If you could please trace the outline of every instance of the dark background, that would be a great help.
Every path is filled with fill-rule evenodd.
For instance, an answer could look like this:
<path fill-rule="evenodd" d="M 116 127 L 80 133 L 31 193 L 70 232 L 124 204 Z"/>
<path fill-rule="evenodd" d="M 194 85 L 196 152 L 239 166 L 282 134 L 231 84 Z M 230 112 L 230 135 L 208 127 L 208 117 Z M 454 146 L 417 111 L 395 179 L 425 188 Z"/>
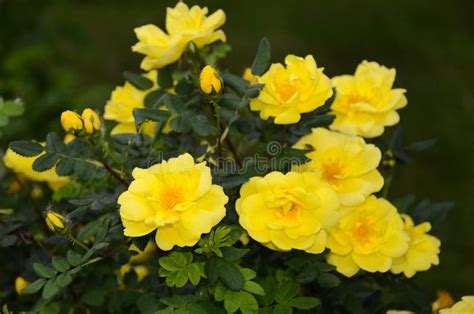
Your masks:
<path fill-rule="evenodd" d="M 441 265 L 415 277 L 427 290 L 448 289 L 455 297 L 474 293 L 474 184 L 473 180 L 474 78 L 474 0 L 418 1 L 409 0 L 387 1 L 370 0 L 360 1 L 287 1 L 263 0 L 257 1 L 198 1 L 201 6 L 207 5 L 212 12 L 220 7 L 226 12 L 228 20 L 224 28 L 233 49 L 226 62 L 233 72 L 240 72 L 252 62 L 259 39 L 266 35 L 272 43 L 273 62 L 281 62 L 286 54 L 313 55 L 329 76 L 353 72 L 357 64 L 365 58 L 397 69 L 396 87 L 407 88 L 409 104 L 401 113 L 401 123 L 411 141 L 437 137 L 439 141 L 434 149 L 417 155 L 415 162 L 397 171 L 390 195 L 391 199 L 415 190 L 418 198 L 429 198 L 434 201 L 453 200 L 457 202 L 440 230 L 443 237 Z M 148 23 L 164 26 L 165 7 L 174 5 L 175 1 L 50 0 L 0 0 L 0 94 L 7 98 L 22 97 L 26 104 L 26 115 L 12 122 L 0 142 L 4 148 L 9 140 L 27 138 L 43 139 L 49 130 L 58 128 L 60 112 L 65 109 L 89 106 L 102 109 L 113 88 L 122 83 L 121 73 L 125 70 L 138 71 L 141 56 L 131 52 L 130 48 L 136 41 L 132 28 Z"/>

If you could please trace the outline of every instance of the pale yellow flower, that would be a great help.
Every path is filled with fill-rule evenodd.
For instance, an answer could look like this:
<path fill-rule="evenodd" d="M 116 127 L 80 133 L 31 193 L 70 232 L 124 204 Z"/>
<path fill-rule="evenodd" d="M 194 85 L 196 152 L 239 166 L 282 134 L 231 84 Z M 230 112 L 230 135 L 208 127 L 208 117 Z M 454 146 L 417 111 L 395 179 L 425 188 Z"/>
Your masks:
<path fill-rule="evenodd" d="M 443 309 L 439 311 L 439 314 L 474 314 L 474 295 L 472 296 L 463 296 L 461 300 L 454 304 L 451 308 L 447 309 Z"/>
<path fill-rule="evenodd" d="M 225 205 L 228 201 L 228 197 L 224 193 L 222 187 L 212 184 L 212 178 L 210 168 L 204 163 L 195 164 L 193 157 L 187 153 L 153 166 L 147 169 L 135 168 L 132 174 L 134 178 L 128 190 L 121 194 L 118 200 L 120 207 L 120 213 L 124 227 L 124 235 L 132 237 L 139 237 L 157 230 L 155 239 L 158 247 L 164 250 L 171 250 L 175 245 L 182 247 L 195 245 L 204 233 L 208 233 L 225 215 Z"/>
<path fill-rule="evenodd" d="M 363 138 L 345 135 L 322 128 L 314 128 L 312 132 L 299 140 L 294 146 L 294 148 L 311 150 L 306 156 L 310 158 L 310 162 L 304 165 L 294 167 L 293 171 L 312 171 L 316 172 L 321 176 L 322 180 L 330 184 L 338 194 L 340 201 L 343 206 L 355 206 L 365 201 L 366 197 L 382 188 L 384 181 L 382 176 L 377 169 L 381 159 L 381 152 L 374 144 L 366 144 Z"/>
<path fill-rule="evenodd" d="M 337 195 L 329 185 L 321 181 L 315 173 L 302 173 L 291 172 L 286 174 L 278 172 L 272 172 L 263 177 L 253 177 L 241 187 L 240 197 L 236 202 L 236 210 L 239 216 L 239 223 L 248 233 L 251 238 L 274 250 L 288 251 L 294 249 L 303 250 L 309 253 L 317 254 L 324 251 L 327 241 L 327 229 L 333 226 L 338 222 L 340 215 L 338 211 L 339 203 Z"/>
<path fill-rule="evenodd" d="M 116 121 L 118 124 L 112 129 L 111 134 L 136 133 L 135 120 L 134 121 L 133 110 L 136 108 L 145 108 L 144 101 L 147 94 L 158 89 L 157 80 L 157 71 L 155 70 L 142 75 L 153 82 L 153 87 L 147 90 L 139 90 L 127 81 L 123 86 L 119 86 L 115 88 L 105 106 L 104 119 Z M 157 123 L 152 121 L 143 123 L 140 131 L 151 137 L 154 137 L 157 125 Z M 163 130 L 164 134 L 171 130 L 168 124 L 166 124 Z M 159 109 L 166 110 L 164 106 Z"/>
<path fill-rule="evenodd" d="M 32 167 L 33 163 L 39 156 L 33 157 L 25 157 L 20 155 L 16 153 L 10 149 L 8 149 L 5 154 L 3 158 L 6 167 L 10 169 L 19 175 L 27 178 L 28 180 L 40 182 L 46 182 L 52 190 L 57 190 L 71 181 L 68 177 L 61 177 L 56 174 L 55 167 L 46 171 L 40 172 L 35 171 Z"/>
<path fill-rule="evenodd" d="M 412 218 L 407 215 L 401 214 L 404 221 L 405 229 L 410 234 L 410 240 L 409 247 L 406 253 L 402 256 L 393 260 L 393 264 L 391 270 L 393 273 L 398 274 L 403 272 L 406 277 L 410 278 L 415 275 L 416 272 L 428 270 L 432 265 L 439 265 L 439 255 L 441 242 L 435 237 L 428 234 L 431 228 L 430 222 L 424 222 L 415 226 Z"/>
<path fill-rule="evenodd" d="M 363 61 L 357 68 L 354 75 L 346 75 L 334 77 L 332 81 L 336 90 L 336 96 L 332 106 L 332 112 L 336 117 L 330 128 L 350 135 L 358 135 L 369 138 L 380 136 L 384 131 L 384 126 L 392 126 L 398 123 L 400 118 L 396 110 L 403 108 L 407 105 L 407 100 L 404 94 L 406 90 L 398 88 L 393 88 L 396 72 L 395 68 L 389 69 L 374 62 Z"/>
<path fill-rule="evenodd" d="M 323 105 L 328 98 L 332 96 L 332 88 L 330 79 L 323 72 L 323 68 L 318 68 L 313 56 L 309 55 L 304 58 L 292 55 L 288 55 L 285 59 L 286 66 L 279 63 L 271 65 L 270 69 L 260 77 L 257 78 L 258 83 L 265 84 L 258 97 L 251 100 L 250 105 L 250 109 L 254 111 L 260 111 L 260 117 L 265 120 L 274 117 L 274 124 L 293 124 L 299 122 L 301 118 L 301 114 L 310 112 Z"/>
<path fill-rule="evenodd" d="M 384 199 L 371 196 L 367 198 L 366 202 L 354 208 L 342 208 L 341 211 L 344 215 L 336 226 L 329 230 L 328 246 L 331 251 L 328 257 L 328 263 L 335 266 L 337 271 L 348 277 L 355 275 L 360 269 L 370 272 L 385 272 L 389 271 L 392 265 L 393 259 L 402 256 L 407 251 L 410 238 L 408 234 L 404 229 L 403 222 L 395 207 Z"/>
<path fill-rule="evenodd" d="M 184 2 L 179 2 L 174 8 L 167 8 L 166 25 L 167 34 L 157 26 L 149 24 L 135 29 L 136 34 L 139 42 L 132 47 L 132 51 L 146 55 L 141 64 L 142 69 L 147 71 L 153 69 L 161 68 L 180 59 L 188 44 L 192 42 L 199 48 L 220 40 L 226 42 L 226 36 L 222 30 L 218 30 L 225 22 L 225 14 L 222 10 L 218 10 L 209 16 L 207 7 L 201 8 L 196 5 L 190 8 Z"/>

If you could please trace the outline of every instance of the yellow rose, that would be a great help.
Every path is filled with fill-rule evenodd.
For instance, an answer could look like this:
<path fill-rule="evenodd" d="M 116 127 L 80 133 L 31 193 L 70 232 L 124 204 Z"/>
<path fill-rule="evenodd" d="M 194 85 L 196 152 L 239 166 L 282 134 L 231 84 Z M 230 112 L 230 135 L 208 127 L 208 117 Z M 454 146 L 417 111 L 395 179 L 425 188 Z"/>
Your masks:
<path fill-rule="evenodd" d="M 393 264 L 391 270 L 395 275 L 403 272 L 406 277 L 411 278 L 418 271 L 426 271 L 433 265 L 439 265 L 440 241 L 435 237 L 426 233 L 430 231 L 431 227 L 430 222 L 425 222 L 415 226 L 413 220 L 408 215 L 402 214 L 406 231 L 409 233 L 410 237 L 409 247 L 406 253 L 402 256 L 393 260 Z"/>
<path fill-rule="evenodd" d="M 392 89 L 396 74 L 396 69 L 389 69 L 374 62 L 363 61 L 357 68 L 354 75 L 346 75 L 334 77 L 332 81 L 336 89 L 336 96 L 332 106 L 332 112 L 336 117 L 330 128 L 350 135 L 358 135 L 369 138 L 380 136 L 384 131 L 384 126 L 393 126 L 399 122 L 399 115 L 396 110 L 407 106 L 407 100 L 404 94 L 406 90 L 398 88 Z"/>
<path fill-rule="evenodd" d="M 253 177 L 241 187 L 240 197 L 236 202 L 236 210 L 239 216 L 239 222 L 252 238 L 273 250 L 288 251 L 292 249 L 304 250 L 309 253 L 317 254 L 324 251 L 327 241 L 327 234 L 326 229 L 336 224 L 340 217 L 338 210 L 339 204 L 337 195 L 331 187 L 320 180 L 315 173 L 298 173 L 292 172 L 285 174 L 278 172 L 272 172 L 263 177 Z"/>
<path fill-rule="evenodd" d="M 203 163 L 195 164 L 192 156 L 187 153 L 153 166 L 147 169 L 135 168 L 132 173 L 134 180 L 127 191 L 121 194 L 118 200 L 121 218 L 124 226 L 124 235 L 131 237 L 139 237 L 157 230 L 155 239 L 159 248 L 163 250 L 171 250 L 175 245 L 182 247 L 195 245 L 203 233 L 208 233 L 225 215 L 225 205 L 228 201 L 228 197 L 224 193 L 222 187 L 212 184 L 212 178 L 210 168 Z"/>
<path fill-rule="evenodd" d="M 21 295 L 22 290 L 28 286 L 29 284 L 30 286 L 30 282 L 26 281 L 23 277 L 17 277 L 15 281 L 15 290 L 19 296 L 20 295 Z"/>
<path fill-rule="evenodd" d="M 89 108 L 87 108 L 83 110 L 82 114 L 82 118 L 84 125 L 84 127 L 87 133 L 90 134 L 94 133 L 96 131 L 100 130 L 101 124 L 100 118 L 97 113 L 93 110 Z"/>
<path fill-rule="evenodd" d="M 218 30 L 225 22 L 225 14 L 222 10 L 218 10 L 208 17 L 208 7 L 202 8 L 196 5 L 190 8 L 185 4 L 180 2 L 173 8 L 167 8 L 166 29 L 168 34 L 162 31 L 159 27 L 150 24 L 134 29 L 139 42 L 132 47 L 132 51 L 146 55 L 141 64 L 142 69 L 147 71 L 156 68 L 161 68 L 169 64 L 176 62 L 181 56 L 189 43 L 192 42 L 199 48 L 220 40 L 226 42 L 226 36 L 222 30 Z"/>
<path fill-rule="evenodd" d="M 355 275 L 360 268 L 369 272 L 386 272 L 391 269 L 393 258 L 402 256 L 407 251 L 410 238 L 408 234 L 404 229 L 403 222 L 395 207 L 384 199 L 371 196 L 367 198 L 366 202 L 354 208 L 344 208 L 340 210 L 346 212 L 337 225 L 329 230 L 328 247 L 331 251 L 328 257 L 328 263 L 335 266 L 337 271 L 348 277 Z"/>
<path fill-rule="evenodd" d="M 139 90 L 127 81 L 124 85 L 115 88 L 105 106 L 104 113 L 104 119 L 119 122 L 112 130 L 110 134 L 136 133 L 135 120 L 134 122 L 133 110 L 136 108 L 144 108 L 144 100 L 147 94 L 152 91 L 158 89 L 157 80 L 157 71 L 155 70 L 142 75 L 154 83 L 153 87 L 147 90 Z M 154 137 L 157 125 L 157 122 L 146 122 L 142 125 L 141 132 L 151 137 Z M 162 131 L 165 133 L 169 132 L 171 129 L 167 123 Z M 166 110 L 166 108 L 162 106 L 161 110 Z"/>
<path fill-rule="evenodd" d="M 302 113 L 308 113 L 323 105 L 328 98 L 332 96 L 331 80 L 323 73 L 323 68 L 318 68 L 314 58 L 310 55 L 303 58 L 292 55 L 288 55 L 285 59 L 286 67 L 281 64 L 272 64 L 270 68 L 267 72 L 257 79 L 258 83 L 265 84 L 258 97 L 251 100 L 250 105 L 251 110 L 256 111 L 260 111 L 260 117 L 265 120 L 271 117 L 275 117 L 275 124 L 293 124 L 299 121 Z"/>
<path fill-rule="evenodd" d="M 450 309 L 443 309 L 439 311 L 439 314 L 474 314 L 474 296 L 464 296 L 461 301 L 456 302 Z"/>
<path fill-rule="evenodd" d="M 19 175 L 21 175 L 32 181 L 42 182 L 46 182 L 52 190 L 57 190 L 66 184 L 71 180 L 67 177 L 61 177 L 56 174 L 55 167 L 46 171 L 42 172 L 34 171 L 32 167 L 33 163 L 39 156 L 33 157 L 25 157 L 20 155 L 16 153 L 10 149 L 8 149 L 5 154 L 3 158 L 6 167 L 7 167 Z"/>
<path fill-rule="evenodd" d="M 75 112 L 67 110 L 68 111 L 64 111 L 61 115 L 61 124 L 64 130 L 69 133 L 73 133 L 77 131 L 79 131 L 83 129 L 83 122 L 80 116 Z"/>
<path fill-rule="evenodd" d="M 206 65 L 202 70 L 200 74 L 200 80 L 199 78 L 200 86 L 200 87 L 203 93 L 208 95 L 212 94 L 216 94 L 220 92 L 222 89 L 222 82 L 217 71 L 214 67 L 210 65 Z"/>
<path fill-rule="evenodd" d="M 311 133 L 305 136 L 298 141 L 293 148 L 302 149 L 306 149 L 310 148 L 311 152 L 306 155 L 312 160 L 305 165 L 294 167 L 293 171 L 313 171 L 318 173 L 324 181 L 330 184 L 338 194 L 342 206 L 355 206 L 364 202 L 367 196 L 378 191 L 382 188 L 384 181 L 382 176 L 377 169 L 381 159 L 381 151 L 374 145 L 370 144 L 366 144 L 363 138 L 336 133 L 323 128 L 314 128 Z"/>

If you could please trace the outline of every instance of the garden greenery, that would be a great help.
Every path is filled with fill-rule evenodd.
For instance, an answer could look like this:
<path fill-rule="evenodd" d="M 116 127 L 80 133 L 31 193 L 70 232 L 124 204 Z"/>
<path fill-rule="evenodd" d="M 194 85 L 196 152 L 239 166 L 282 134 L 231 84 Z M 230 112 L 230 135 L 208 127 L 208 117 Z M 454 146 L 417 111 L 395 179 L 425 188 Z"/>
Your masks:
<path fill-rule="evenodd" d="M 131 49 L 144 56 L 141 66 L 145 73 L 124 72 L 125 84 L 114 89 L 101 117 L 94 109 L 63 112 L 60 121 L 65 134 L 49 133 L 44 141 L 21 140 L 12 142 L 2 158 L 6 168 L 0 173 L 3 187 L 0 220 L 1 263 L 3 311 L 53 313 L 295 313 L 381 313 L 391 310 L 409 310 L 418 313 L 431 313 L 433 299 L 410 278 L 439 264 L 440 240 L 433 235 L 451 204 L 416 200 L 413 193 L 391 200 L 389 190 L 394 171 L 410 160 L 410 155 L 432 146 L 434 139 L 408 144 L 399 126 L 387 137 L 386 128 L 399 123 L 399 110 L 408 104 L 404 89 L 394 87 L 396 70 L 363 60 L 353 74 L 329 78 L 311 54 L 303 57 L 288 54 L 283 63 L 271 63 L 271 45 L 265 37 L 260 41 L 253 64 L 241 76 L 218 66 L 229 50 L 222 27 L 226 17 L 221 9 L 209 15 L 207 9 L 180 3 L 166 12 L 166 31 L 150 24 L 135 29 L 138 41 Z M 6 125 L 10 117 L 22 113 L 18 103 L 0 101 L 0 128 Z M 472 306 L 472 299 L 467 297 L 456 306 Z M 451 305 L 437 303 L 435 310 Z"/>

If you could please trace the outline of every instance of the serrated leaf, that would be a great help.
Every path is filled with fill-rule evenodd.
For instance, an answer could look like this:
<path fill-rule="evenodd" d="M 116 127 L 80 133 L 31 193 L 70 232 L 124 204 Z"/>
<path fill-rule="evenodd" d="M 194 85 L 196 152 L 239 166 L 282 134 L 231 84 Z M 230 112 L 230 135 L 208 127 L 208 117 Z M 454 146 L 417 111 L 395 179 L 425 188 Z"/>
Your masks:
<path fill-rule="evenodd" d="M 13 151 L 22 156 L 27 157 L 34 157 L 42 153 L 44 149 L 42 145 L 40 143 L 32 141 L 28 141 L 20 140 L 22 141 L 17 141 L 11 142 L 9 146 Z"/>
<path fill-rule="evenodd" d="M 52 264 L 53 266 L 57 271 L 62 273 L 66 271 L 70 268 L 70 265 L 65 258 L 58 256 L 53 256 L 52 259 Z"/>
<path fill-rule="evenodd" d="M 263 37 L 260 41 L 256 56 L 253 62 L 251 69 L 253 75 L 259 75 L 257 76 L 264 74 L 269 67 L 270 66 L 271 58 L 271 47 L 269 42 L 267 38 Z"/>
<path fill-rule="evenodd" d="M 51 278 L 55 276 L 57 272 L 52 268 L 43 264 L 39 263 L 33 263 L 33 269 L 37 275 L 38 274 L 40 277 L 47 278 Z"/>
<path fill-rule="evenodd" d="M 137 108 L 133 109 L 133 115 L 135 120 L 135 124 L 138 129 L 143 123 L 148 121 L 163 122 L 167 121 L 167 120 L 170 116 L 169 112 L 157 109 L 149 108 Z"/>
<path fill-rule="evenodd" d="M 145 77 L 139 74 L 131 72 L 126 71 L 124 72 L 123 73 L 123 77 L 136 88 L 142 90 L 147 90 L 153 87 L 153 82 Z"/>
<path fill-rule="evenodd" d="M 279 303 L 283 303 L 287 302 L 293 298 L 298 294 L 300 288 L 298 284 L 295 281 L 291 280 L 287 280 L 279 283 L 277 289 L 275 293 L 275 300 Z"/>
<path fill-rule="evenodd" d="M 319 299 L 312 297 L 298 297 L 289 301 L 289 305 L 294 308 L 307 310 L 308 309 L 312 309 L 319 305 L 320 303 Z"/>
<path fill-rule="evenodd" d="M 159 303 L 155 296 L 154 296 L 150 294 L 148 294 L 141 296 L 137 301 L 137 306 L 141 314 L 154 314 L 158 312 L 159 308 Z"/>
<path fill-rule="evenodd" d="M 54 132 L 49 132 L 46 138 L 46 144 L 45 148 L 47 152 L 56 153 L 61 153 L 66 151 L 67 150 L 67 146 L 66 145 L 58 134 Z"/>
<path fill-rule="evenodd" d="M 56 166 L 56 172 L 58 176 L 67 176 L 69 175 L 73 172 L 75 164 L 75 160 L 71 158 L 61 158 Z"/>
<path fill-rule="evenodd" d="M 21 290 L 21 294 L 27 295 L 36 293 L 37 292 L 43 287 L 46 282 L 46 279 L 42 278 L 40 278 L 24 288 L 24 289 Z"/>
<path fill-rule="evenodd" d="M 47 153 L 35 159 L 35 160 L 32 165 L 33 170 L 37 171 L 38 172 L 43 172 L 48 170 L 54 167 L 58 161 L 59 160 L 59 156 L 57 154 L 53 153 Z"/>

